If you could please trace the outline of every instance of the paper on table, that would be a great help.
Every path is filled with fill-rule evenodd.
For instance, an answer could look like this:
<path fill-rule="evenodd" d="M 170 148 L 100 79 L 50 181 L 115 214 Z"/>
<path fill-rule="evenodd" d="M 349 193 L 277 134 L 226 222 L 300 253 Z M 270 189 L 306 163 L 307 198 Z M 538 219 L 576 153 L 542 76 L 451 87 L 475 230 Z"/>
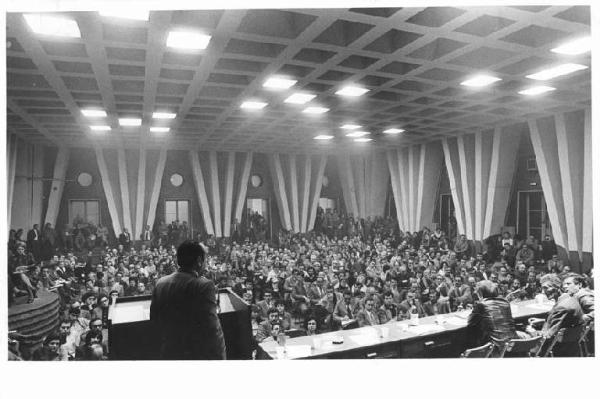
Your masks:
<path fill-rule="evenodd" d="M 118 312 L 117 311 L 112 321 L 114 324 L 121 323 L 125 322 L 138 321 L 146 318 L 144 307 L 140 306 L 128 306 L 120 308 Z"/>
<path fill-rule="evenodd" d="M 436 324 L 422 324 L 424 325 L 414 326 L 409 327 L 409 331 L 414 333 L 417 334 L 423 334 L 431 332 L 443 331 L 445 329 L 441 326 Z"/>
<path fill-rule="evenodd" d="M 363 346 L 377 344 L 379 341 L 378 337 L 370 334 L 366 335 L 354 335 L 349 337 L 357 344 Z"/>
<path fill-rule="evenodd" d="M 356 320 L 352 319 L 351 319 L 344 321 L 343 319 L 341 322 L 342 327 L 345 327 L 350 324 L 354 322 Z"/>
<path fill-rule="evenodd" d="M 462 326 L 467 324 L 467 320 L 463 318 L 452 316 L 451 316 L 443 320 L 447 323 L 455 325 Z"/>
<path fill-rule="evenodd" d="M 288 345 L 287 347 L 286 345 L 286 350 L 288 358 L 293 358 L 309 356 L 311 355 L 311 349 L 310 345 Z"/>
<path fill-rule="evenodd" d="M 550 310 L 553 306 L 555 304 L 547 302 L 545 303 L 536 303 L 528 305 L 527 306 L 527 307 L 535 309 L 537 309 L 545 311 Z"/>

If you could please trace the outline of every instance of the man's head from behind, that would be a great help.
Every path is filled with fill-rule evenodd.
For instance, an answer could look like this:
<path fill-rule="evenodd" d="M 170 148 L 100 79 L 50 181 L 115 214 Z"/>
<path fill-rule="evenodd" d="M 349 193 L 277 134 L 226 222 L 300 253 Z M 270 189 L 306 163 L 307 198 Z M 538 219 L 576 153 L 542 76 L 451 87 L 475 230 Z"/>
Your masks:
<path fill-rule="evenodd" d="M 196 241 L 186 240 L 178 247 L 177 252 L 177 262 L 182 270 L 193 271 L 200 272 L 204 263 L 205 255 L 206 252 L 202 245 Z"/>
<path fill-rule="evenodd" d="M 487 280 L 483 280 L 478 282 L 476 286 L 476 291 L 479 296 L 484 299 L 487 298 L 492 298 L 498 296 L 498 291 L 497 286 L 494 282 Z"/>

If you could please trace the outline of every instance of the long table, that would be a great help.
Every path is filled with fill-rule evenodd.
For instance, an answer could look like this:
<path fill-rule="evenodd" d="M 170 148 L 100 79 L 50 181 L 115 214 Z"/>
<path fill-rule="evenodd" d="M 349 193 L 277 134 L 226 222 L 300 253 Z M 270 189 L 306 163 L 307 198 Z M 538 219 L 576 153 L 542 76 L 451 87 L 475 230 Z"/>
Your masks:
<path fill-rule="evenodd" d="M 446 314 L 419 318 L 417 326 L 409 320 L 390 322 L 382 325 L 362 327 L 350 330 L 342 330 L 311 336 L 304 336 L 287 339 L 285 347 L 281 347 L 274 341 L 260 343 L 260 357 L 268 359 L 310 359 L 321 358 L 344 359 L 387 358 L 432 358 L 457 357 L 466 349 L 466 336 L 465 331 L 470 310 Z M 517 323 L 526 321 L 530 317 L 544 317 L 555 303 L 548 301 L 540 303 L 532 300 L 510 304 L 513 317 Z"/>

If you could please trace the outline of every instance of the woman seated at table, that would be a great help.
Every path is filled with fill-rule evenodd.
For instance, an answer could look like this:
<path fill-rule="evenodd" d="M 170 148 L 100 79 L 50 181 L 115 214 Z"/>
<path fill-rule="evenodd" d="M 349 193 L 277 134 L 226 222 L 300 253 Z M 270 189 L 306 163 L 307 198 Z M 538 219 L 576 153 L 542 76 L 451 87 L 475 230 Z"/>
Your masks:
<path fill-rule="evenodd" d="M 320 330 L 319 325 L 318 318 L 313 316 L 308 316 L 305 321 L 304 326 L 305 335 L 307 336 L 311 336 L 315 335 L 320 334 Z"/>

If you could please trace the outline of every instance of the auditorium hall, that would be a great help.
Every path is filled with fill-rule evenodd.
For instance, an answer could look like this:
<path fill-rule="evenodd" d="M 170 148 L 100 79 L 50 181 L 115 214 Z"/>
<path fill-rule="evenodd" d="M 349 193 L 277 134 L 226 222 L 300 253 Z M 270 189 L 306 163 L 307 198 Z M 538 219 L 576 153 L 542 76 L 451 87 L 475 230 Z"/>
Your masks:
<path fill-rule="evenodd" d="M 25 361 L 208 360 L 243 361 L 247 364 L 277 364 L 283 360 L 342 359 L 452 359 L 469 365 L 470 358 L 594 357 L 593 180 L 592 103 L 592 17 L 589 5 L 399 6 L 373 6 L 337 8 L 252 8 L 188 9 L 148 9 L 123 2 L 103 2 L 103 8 L 21 10 L 15 2 L 6 13 L 6 199 L 7 281 L 8 359 Z"/>

